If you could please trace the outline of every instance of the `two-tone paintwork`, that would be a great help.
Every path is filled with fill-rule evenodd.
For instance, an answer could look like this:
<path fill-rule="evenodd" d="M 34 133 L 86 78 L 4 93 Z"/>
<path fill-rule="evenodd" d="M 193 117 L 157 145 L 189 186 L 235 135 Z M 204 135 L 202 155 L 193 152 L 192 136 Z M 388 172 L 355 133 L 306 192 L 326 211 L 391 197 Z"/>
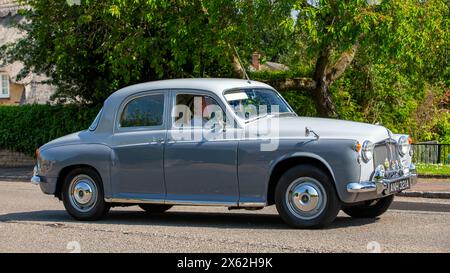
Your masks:
<path fill-rule="evenodd" d="M 202 204 L 255 207 L 268 205 L 274 178 L 278 169 L 289 161 L 307 162 L 318 165 L 328 173 L 334 182 L 337 194 L 343 203 L 349 203 L 377 198 L 377 193 L 351 193 L 346 190 L 347 183 L 370 180 L 374 169 L 372 162 L 364 163 L 358 157 L 355 147 L 356 142 L 371 141 L 375 143 L 389 138 L 389 131 L 383 126 L 337 120 L 291 116 L 270 116 L 247 123 L 236 116 L 222 94 L 227 90 L 241 88 L 273 88 L 260 82 L 229 79 L 185 79 L 153 82 L 131 86 L 113 93 L 105 102 L 96 130 L 88 130 L 76 133 L 51 141 L 40 148 L 37 171 L 41 179 L 40 186 L 44 193 L 59 195 L 61 178 L 65 171 L 76 166 L 90 166 L 99 173 L 102 180 L 105 198 L 109 202 L 135 203 Z M 171 111 L 174 106 L 176 93 L 207 94 L 218 101 L 223 110 L 233 117 L 233 122 L 209 140 L 177 140 L 172 137 L 171 130 L 175 130 L 172 124 Z M 126 102 L 138 96 L 160 93 L 165 95 L 165 109 L 163 125 L 156 128 L 120 128 L 118 119 Z M 277 134 L 270 137 L 276 139 L 277 149 L 262 152 L 261 145 L 270 141 L 265 137 L 247 137 L 268 119 L 277 124 Z M 312 129 L 320 138 L 305 134 L 305 127 Z"/>

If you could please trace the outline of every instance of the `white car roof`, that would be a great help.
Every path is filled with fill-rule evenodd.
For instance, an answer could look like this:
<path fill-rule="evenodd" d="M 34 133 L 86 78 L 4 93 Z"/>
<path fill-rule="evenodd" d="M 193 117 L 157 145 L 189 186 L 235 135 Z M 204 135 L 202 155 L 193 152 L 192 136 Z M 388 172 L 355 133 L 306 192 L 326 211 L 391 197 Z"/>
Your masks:
<path fill-rule="evenodd" d="M 112 132 L 115 120 L 119 107 L 126 98 L 137 93 L 148 91 L 157 90 L 184 89 L 204 90 L 212 92 L 218 96 L 222 101 L 223 97 L 222 93 L 226 90 L 240 88 L 266 88 L 274 90 L 272 87 L 264 83 L 239 79 L 204 78 L 191 78 L 187 79 L 177 79 L 148 82 L 134 85 L 123 88 L 113 93 L 105 100 L 101 117 L 95 133 L 110 133 Z"/>
<path fill-rule="evenodd" d="M 256 87 L 273 89 L 270 85 L 256 81 L 249 81 L 241 79 L 204 78 L 189 78 L 187 79 L 176 79 L 156 81 L 143 83 L 130 86 L 121 89 L 113 93 L 109 98 L 114 100 L 118 98 L 122 99 L 137 92 L 166 89 L 188 89 L 205 90 L 213 92 L 220 97 L 224 90 L 239 88 L 254 88 Z"/>

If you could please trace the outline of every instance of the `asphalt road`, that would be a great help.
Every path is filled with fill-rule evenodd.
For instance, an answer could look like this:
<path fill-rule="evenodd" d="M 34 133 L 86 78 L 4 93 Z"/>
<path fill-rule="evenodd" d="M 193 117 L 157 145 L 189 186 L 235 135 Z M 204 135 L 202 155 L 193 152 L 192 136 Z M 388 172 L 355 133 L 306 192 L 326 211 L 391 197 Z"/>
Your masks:
<path fill-rule="evenodd" d="M 229 211 L 225 208 L 201 207 L 176 207 L 163 214 L 151 215 L 142 212 L 138 207 L 114 208 L 106 219 L 96 222 L 78 222 L 73 220 L 65 213 L 63 204 L 53 197 L 42 194 L 39 188 L 28 183 L 16 182 L 0 182 L 0 252 L 189 252 L 370 252 L 374 251 L 387 252 L 450 252 L 450 200 L 445 200 L 396 197 L 396 201 L 388 212 L 377 219 L 352 219 L 341 212 L 332 226 L 322 230 L 295 230 L 286 226 L 278 216 L 273 206 L 259 211 Z"/>

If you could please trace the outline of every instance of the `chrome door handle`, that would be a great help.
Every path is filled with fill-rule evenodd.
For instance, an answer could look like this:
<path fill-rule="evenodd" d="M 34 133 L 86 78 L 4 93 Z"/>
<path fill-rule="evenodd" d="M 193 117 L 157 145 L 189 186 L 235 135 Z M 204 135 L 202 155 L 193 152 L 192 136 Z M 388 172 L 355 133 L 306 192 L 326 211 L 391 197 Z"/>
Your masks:
<path fill-rule="evenodd" d="M 153 143 L 162 143 L 164 142 L 164 138 L 154 137 L 150 139 L 150 142 Z"/>

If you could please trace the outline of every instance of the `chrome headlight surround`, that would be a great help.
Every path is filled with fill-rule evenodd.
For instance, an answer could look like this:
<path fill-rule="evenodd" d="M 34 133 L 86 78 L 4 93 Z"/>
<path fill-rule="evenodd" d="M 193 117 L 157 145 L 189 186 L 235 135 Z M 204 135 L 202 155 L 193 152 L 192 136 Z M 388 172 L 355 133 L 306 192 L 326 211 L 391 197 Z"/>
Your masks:
<path fill-rule="evenodd" d="M 373 157 L 373 154 L 374 146 L 372 142 L 368 140 L 367 140 L 363 142 L 361 152 L 362 158 L 365 163 L 369 162 Z"/>
<path fill-rule="evenodd" d="M 408 137 L 404 136 L 401 136 L 398 141 L 397 145 L 398 149 L 398 152 L 401 157 L 403 157 L 410 152 L 410 146 Z"/>

